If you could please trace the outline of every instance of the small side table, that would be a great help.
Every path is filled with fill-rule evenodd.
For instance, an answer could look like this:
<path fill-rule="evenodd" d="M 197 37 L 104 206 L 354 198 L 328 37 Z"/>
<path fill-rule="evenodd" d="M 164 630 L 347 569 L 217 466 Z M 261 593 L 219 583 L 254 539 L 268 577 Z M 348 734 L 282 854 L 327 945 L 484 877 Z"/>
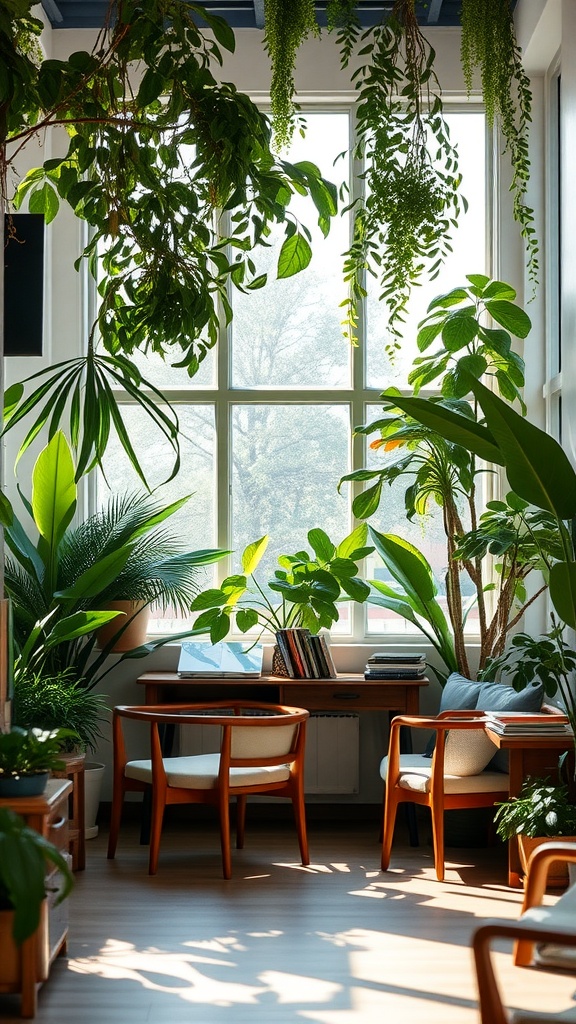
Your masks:
<path fill-rule="evenodd" d="M 85 869 L 86 861 L 85 828 L 85 793 L 84 776 L 85 754 L 66 754 L 61 756 L 67 767 L 61 771 L 52 773 L 57 778 L 65 778 L 72 782 L 72 788 L 69 798 L 69 852 L 72 858 L 72 871 L 80 871 Z"/>

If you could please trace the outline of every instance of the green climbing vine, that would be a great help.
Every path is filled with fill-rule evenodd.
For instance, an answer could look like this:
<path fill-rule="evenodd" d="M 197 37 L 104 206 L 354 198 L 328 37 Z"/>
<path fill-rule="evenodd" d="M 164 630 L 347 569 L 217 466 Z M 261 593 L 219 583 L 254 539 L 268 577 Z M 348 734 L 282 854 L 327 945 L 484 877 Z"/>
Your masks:
<path fill-rule="evenodd" d="M 488 126 L 497 125 L 505 139 L 505 151 L 509 153 L 513 174 L 510 188 L 513 195 L 513 215 L 519 226 L 526 246 L 528 275 L 533 287 L 538 284 L 539 264 L 538 258 L 539 248 L 534 223 L 534 212 L 525 202 L 530 170 L 528 136 L 531 119 L 531 92 L 528 78 L 523 68 L 521 54 L 516 38 L 510 0 L 462 0 L 462 26 L 461 61 L 468 92 L 472 91 L 473 73 L 479 68 Z"/>
<path fill-rule="evenodd" d="M 390 340 L 386 348 L 390 354 L 400 346 L 401 330 L 411 289 L 425 270 L 433 280 L 451 248 L 450 238 L 465 200 L 461 198 L 457 151 L 451 143 L 443 112 L 440 88 L 434 69 L 435 52 L 420 31 L 416 17 L 414 0 L 396 0 L 390 18 L 360 35 L 360 52 L 367 60 L 352 75 L 358 94 L 356 159 L 364 163 L 364 196 L 352 200 L 349 207 L 354 210 L 354 238 L 345 260 L 345 277 L 350 289 L 346 305 L 345 332 L 355 341 L 358 303 L 366 293 L 365 274 L 370 273 L 379 281 L 380 299 L 388 307 Z M 344 42 L 346 47 L 353 27 L 348 19 Z M 343 63 L 347 64 L 347 52 L 341 48 Z"/>
<path fill-rule="evenodd" d="M 271 80 L 271 107 L 275 149 L 279 152 L 287 148 L 292 138 L 298 110 L 294 101 L 294 73 L 298 49 L 309 35 L 319 35 L 319 29 L 316 18 L 314 0 L 265 0 L 264 6 L 265 16 L 265 45 L 270 57 L 272 73 Z"/>

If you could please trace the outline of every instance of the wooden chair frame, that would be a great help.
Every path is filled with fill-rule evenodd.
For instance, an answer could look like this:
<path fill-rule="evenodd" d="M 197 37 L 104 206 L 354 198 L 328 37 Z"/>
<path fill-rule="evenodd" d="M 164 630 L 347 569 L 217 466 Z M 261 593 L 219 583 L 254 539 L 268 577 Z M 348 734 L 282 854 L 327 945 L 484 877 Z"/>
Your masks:
<path fill-rule="evenodd" d="M 237 848 L 243 848 L 245 831 L 246 801 L 248 795 L 263 794 L 289 798 L 293 805 L 302 864 L 309 864 L 303 783 L 306 724 L 310 712 L 303 709 L 251 701 L 228 700 L 205 703 L 145 706 L 117 706 L 113 712 L 113 735 L 114 757 L 113 795 L 108 854 L 109 859 L 115 857 L 125 793 L 131 791 L 142 792 L 151 791 L 152 808 L 150 841 L 149 874 L 156 874 L 164 813 L 166 805 L 190 803 L 211 804 L 219 809 L 223 873 L 226 880 L 232 877 L 231 861 L 229 804 L 231 795 L 237 798 Z M 222 727 L 218 782 L 212 789 L 194 789 L 169 786 L 164 765 L 160 727 L 178 725 L 214 725 Z M 291 751 L 278 756 L 232 757 L 232 734 L 236 726 L 255 728 L 285 726 L 289 723 L 296 727 Z M 123 726 L 124 718 L 149 724 L 152 771 L 152 783 L 125 777 L 125 769 L 128 762 Z M 289 778 L 285 781 L 254 785 L 230 786 L 230 769 L 237 767 L 255 767 L 282 765 L 290 763 Z M 250 714 L 264 709 L 266 715 Z M 234 713 L 223 715 L 224 708 Z"/>
<path fill-rule="evenodd" d="M 448 810 L 487 807 L 508 798 L 508 786 L 501 791 L 455 794 L 445 794 L 444 789 L 444 763 L 446 736 L 450 730 L 477 730 L 483 727 L 484 711 L 446 711 L 435 717 L 399 715 L 393 719 L 391 726 L 383 808 L 382 849 L 381 868 L 385 871 L 389 866 L 397 811 L 399 804 L 408 803 L 429 807 L 431 815 L 434 857 L 437 880 L 442 881 L 444 877 L 444 812 Z M 400 773 L 400 731 L 403 726 L 418 729 L 435 730 L 436 742 L 431 762 L 431 779 L 429 791 L 421 793 L 403 788 L 398 785 Z"/>
<path fill-rule="evenodd" d="M 491 955 L 491 945 L 493 940 L 504 938 L 515 940 L 514 953 L 514 964 L 518 966 L 528 966 L 532 963 L 535 943 L 550 943 L 576 947 L 576 924 L 566 924 L 566 920 L 555 920 L 554 905 L 544 911 L 541 920 L 535 919 L 535 915 L 522 917 L 517 921 L 489 920 L 475 930 L 472 941 L 478 988 L 480 1017 L 481 1024 L 509 1024 L 510 1017 L 503 1003 Z M 576 863 L 576 844 L 554 841 L 537 848 L 531 856 L 528 866 L 522 915 L 536 907 L 540 907 L 546 888 L 548 870 L 553 862 L 559 860 Z M 558 1021 L 566 1019 L 564 1015 L 558 1016 L 542 1014 L 542 1020 Z"/>

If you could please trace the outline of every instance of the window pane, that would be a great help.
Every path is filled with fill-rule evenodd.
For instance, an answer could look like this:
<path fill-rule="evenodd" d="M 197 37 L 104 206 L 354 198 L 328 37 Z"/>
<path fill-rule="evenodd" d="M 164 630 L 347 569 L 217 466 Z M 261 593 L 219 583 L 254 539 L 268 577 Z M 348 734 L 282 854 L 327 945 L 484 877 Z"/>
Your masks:
<path fill-rule="evenodd" d="M 276 270 L 281 238 L 279 232 L 273 233 L 270 247 L 255 256 L 259 272 L 267 271 L 269 278 L 266 288 L 245 294 L 235 291 L 233 295 L 234 315 L 232 326 L 232 383 L 234 387 L 321 387 L 348 386 L 350 381 L 350 349 L 342 334 L 340 305 L 346 293 L 343 281 L 341 255 L 348 247 L 349 217 L 338 217 L 333 220 L 329 236 L 325 240 L 315 223 L 315 211 L 310 200 L 296 196 L 290 205 L 294 213 L 312 232 L 312 259 L 308 269 L 293 277 L 276 281 Z M 349 119 L 347 113 L 314 113 L 306 115 L 307 130 L 305 139 L 297 137 L 288 156 L 292 162 L 307 160 L 317 164 L 326 178 L 338 184 L 347 174 L 347 162 L 341 158 L 333 167 L 336 156 L 348 148 Z"/>
<path fill-rule="evenodd" d="M 183 550 L 195 550 L 216 547 L 215 510 L 215 446 L 214 409 L 210 406 L 179 407 L 182 468 L 177 478 L 159 487 L 154 496 L 167 505 L 191 493 L 190 501 L 165 523 L 166 530 L 179 539 Z M 151 434 L 149 418 L 139 409 L 125 406 L 122 411 L 127 429 L 151 487 L 156 486 L 166 477 L 173 457 L 170 447 L 164 439 Z M 114 435 L 108 445 L 104 467 L 109 489 L 99 473 L 97 501 L 98 508 L 107 502 L 109 494 L 115 495 L 127 492 L 143 491 L 143 486 L 130 465 L 118 440 Z M 184 625 L 169 608 L 164 614 L 153 609 L 149 629 L 150 633 L 179 631 Z M 198 582 L 199 589 L 211 585 L 215 570 L 213 565 L 199 569 Z"/>
<path fill-rule="evenodd" d="M 462 190 L 469 203 L 468 211 L 461 213 L 458 230 L 453 235 L 453 252 L 446 261 L 438 277 L 432 282 L 423 279 L 422 285 L 413 291 L 403 331 L 402 347 L 391 361 L 384 349 L 390 338 L 387 328 L 387 310 L 385 304 L 378 300 L 379 290 L 377 282 L 368 274 L 366 324 L 367 382 L 370 387 L 406 386 L 408 374 L 418 353 L 416 344 L 417 324 L 425 315 L 428 304 L 435 297 L 465 282 L 466 273 L 486 273 L 485 129 L 485 119 L 483 113 L 449 113 L 446 117 L 452 139 L 458 145 L 460 168 L 463 177 Z"/>
<path fill-rule="evenodd" d="M 215 350 L 210 350 L 202 363 L 198 371 L 193 377 L 189 376 L 185 368 L 174 367 L 170 362 L 164 360 L 156 353 L 145 354 L 139 351 L 134 353 L 130 358 L 136 365 L 145 379 L 162 391 L 173 389 L 183 390 L 215 387 L 214 373 L 215 361 Z M 178 362 L 180 352 L 176 347 L 172 358 L 173 362 Z"/>
<path fill-rule="evenodd" d="M 307 534 L 310 529 L 321 526 L 334 542 L 340 542 L 350 531 L 349 503 L 346 492 L 337 493 L 337 482 L 349 467 L 350 431 L 350 413 L 347 405 L 330 406 L 254 405 L 235 406 L 232 421 L 232 540 L 234 570 L 238 569 L 241 553 L 247 544 L 266 534 L 270 535 L 269 547 L 257 573 L 259 583 L 264 584 L 274 574 L 278 554 L 291 554 L 308 547 Z"/>

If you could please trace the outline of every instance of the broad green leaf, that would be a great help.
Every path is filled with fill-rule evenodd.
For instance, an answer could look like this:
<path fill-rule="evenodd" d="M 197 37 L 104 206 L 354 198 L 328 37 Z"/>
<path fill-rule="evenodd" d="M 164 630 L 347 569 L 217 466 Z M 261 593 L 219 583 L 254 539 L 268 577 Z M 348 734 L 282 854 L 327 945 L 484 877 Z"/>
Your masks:
<path fill-rule="evenodd" d="M 118 577 L 133 552 L 133 544 L 129 542 L 116 550 L 101 557 L 78 577 L 72 585 L 64 590 L 56 591 L 54 596 L 63 600 L 83 600 L 102 595 L 106 590 Z"/>
<path fill-rule="evenodd" d="M 362 603 L 367 600 L 370 592 L 370 587 L 363 581 L 356 577 L 352 578 L 344 578 L 340 579 L 340 583 L 343 591 L 345 591 L 355 602 Z"/>
<path fill-rule="evenodd" d="M 244 572 L 248 575 L 253 574 L 261 560 L 268 546 L 269 540 L 269 535 L 266 535 L 258 540 L 248 545 L 245 549 L 242 555 L 242 567 Z"/>
<path fill-rule="evenodd" d="M 512 303 L 504 300 L 493 300 L 485 302 L 486 308 L 494 320 L 515 336 L 522 339 L 526 338 L 532 327 L 531 321 L 527 314 L 519 307 Z"/>
<path fill-rule="evenodd" d="M 46 647 L 50 649 L 63 642 L 78 638 L 94 632 L 102 626 L 118 617 L 122 617 L 123 613 L 115 611 L 81 611 L 63 618 L 55 624 L 46 638 Z"/>
<path fill-rule="evenodd" d="M 445 407 L 425 399 L 413 398 L 405 398 L 394 396 L 394 402 L 416 420 L 431 428 L 448 440 L 460 445 L 489 462 L 504 465 L 504 458 L 490 431 L 474 421 L 451 411 Z"/>
<path fill-rule="evenodd" d="M 75 468 L 70 449 L 63 433 L 58 431 L 39 455 L 33 470 L 32 479 L 32 506 L 35 523 L 40 534 L 46 541 L 50 550 L 54 552 L 63 536 L 66 528 L 72 520 L 76 508 L 77 492 L 75 480 Z"/>
<path fill-rule="evenodd" d="M 323 563 L 329 562 L 334 557 L 336 550 L 335 546 L 325 532 L 318 528 L 308 531 L 308 540 L 318 560 Z"/>
<path fill-rule="evenodd" d="M 576 629 L 576 562 L 558 562 L 551 567 L 549 581 L 550 597 L 559 616 L 571 629 Z"/>
<path fill-rule="evenodd" d="M 31 193 L 29 200 L 29 209 L 30 213 L 43 214 L 45 219 L 45 223 L 48 224 L 56 217 L 59 207 L 59 199 L 56 191 L 50 183 L 46 182 L 41 186 Z"/>
<path fill-rule="evenodd" d="M 424 352 L 438 336 L 442 330 L 443 324 L 443 320 L 439 320 L 431 324 L 424 323 L 420 328 L 417 335 L 417 344 L 419 351 Z"/>
<path fill-rule="evenodd" d="M 312 256 L 312 250 L 306 238 L 298 232 L 285 239 L 279 254 L 277 270 L 277 279 L 284 279 L 294 275 L 306 268 L 309 264 Z"/>
<path fill-rule="evenodd" d="M 210 627 L 210 637 L 213 644 L 223 640 L 228 634 L 230 630 L 230 617 L 222 612 Z"/>
<path fill-rule="evenodd" d="M 213 608 L 221 607 L 226 604 L 227 596 L 221 589 L 208 589 L 197 595 L 191 605 L 191 611 L 198 611 Z"/>
<path fill-rule="evenodd" d="M 495 299 L 495 298 L 507 300 L 513 302 L 517 294 L 514 288 L 510 285 L 504 282 L 493 280 L 485 288 L 482 295 L 483 299 Z"/>
<path fill-rule="evenodd" d="M 255 609 L 241 609 L 236 610 L 236 623 L 240 631 L 244 633 L 257 625 L 259 620 L 258 613 Z"/>
<path fill-rule="evenodd" d="M 505 467 L 511 489 L 527 501 L 563 519 L 572 519 L 576 514 L 576 474 L 565 452 L 554 438 L 519 415 L 505 402 L 478 381 L 470 377 L 472 390 L 482 407 L 488 426 L 501 454 L 500 461 Z"/>
<path fill-rule="evenodd" d="M 368 534 L 368 528 L 366 523 L 362 523 L 338 545 L 336 553 L 338 557 L 345 558 L 355 558 L 355 553 L 365 548 Z M 364 557 L 370 551 L 365 551 L 362 555 L 358 555 L 356 559 L 360 557 Z"/>
<path fill-rule="evenodd" d="M 352 507 L 354 516 L 360 519 L 367 519 L 376 512 L 379 507 L 382 489 L 382 481 L 380 481 L 372 487 L 362 492 L 354 499 Z"/>
<path fill-rule="evenodd" d="M 447 350 L 451 352 L 457 351 L 469 344 L 474 340 L 478 333 L 478 324 L 473 316 L 454 316 L 447 319 L 442 330 L 442 339 Z"/>

